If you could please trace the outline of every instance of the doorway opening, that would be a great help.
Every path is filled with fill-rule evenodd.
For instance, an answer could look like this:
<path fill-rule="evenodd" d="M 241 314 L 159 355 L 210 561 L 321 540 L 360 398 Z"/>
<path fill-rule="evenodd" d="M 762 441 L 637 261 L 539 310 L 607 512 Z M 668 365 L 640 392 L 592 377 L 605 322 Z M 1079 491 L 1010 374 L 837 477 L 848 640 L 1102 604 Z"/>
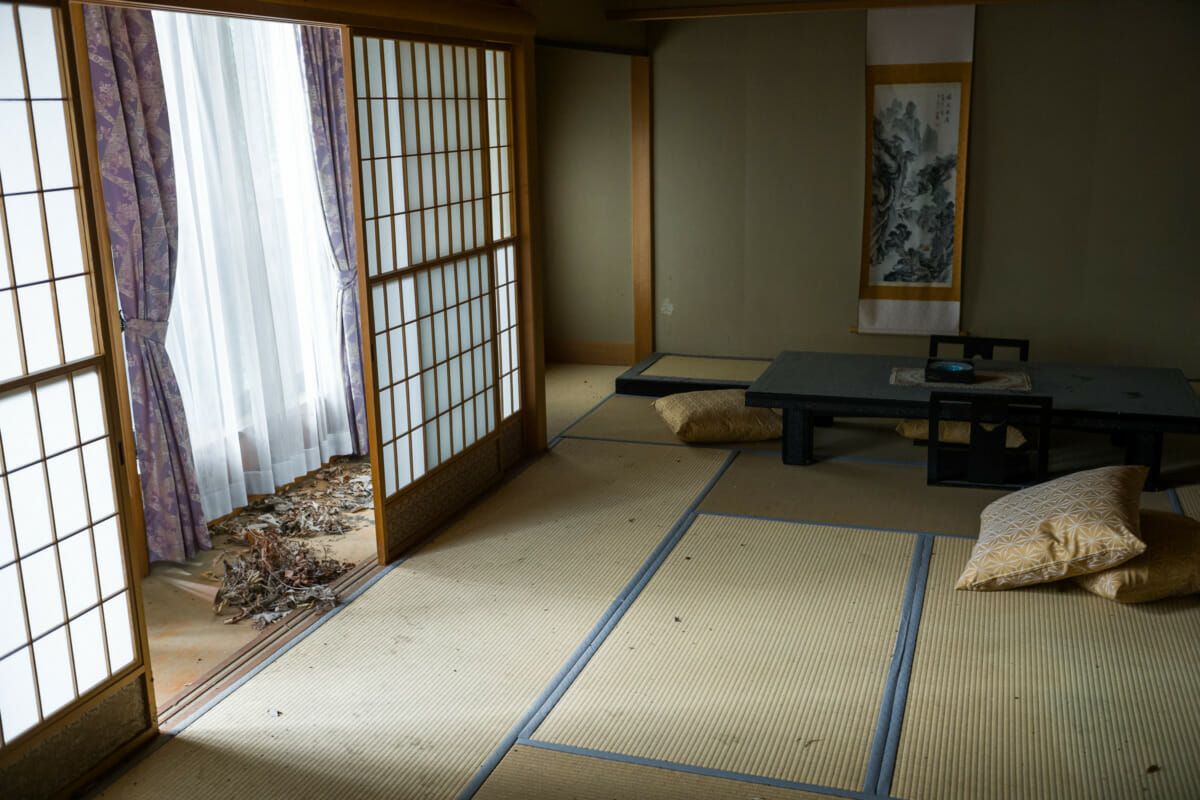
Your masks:
<path fill-rule="evenodd" d="M 178 386 L 204 529 L 182 532 L 182 541 L 164 540 L 147 524 L 148 575 L 142 582 L 152 672 L 161 725 L 211 692 L 214 682 L 232 679 L 302 628 L 297 623 L 329 610 L 346 594 L 344 584 L 375 568 L 379 560 L 362 388 L 362 348 L 346 346 L 343 293 L 357 293 L 357 275 L 344 247 L 340 263 L 327 223 L 329 184 L 322 183 L 310 95 L 312 81 L 300 25 L 155 10 L 150 14 L 161 72 L 175 184 L 177 247 L 172 308 L 163 340 Z M 143 501 L 150 524 L 156 498 L 142 475 Z M 348 327 L 359 325 L 356 301 Z M 342 92 L 340 79 L 322 88 Z"/>

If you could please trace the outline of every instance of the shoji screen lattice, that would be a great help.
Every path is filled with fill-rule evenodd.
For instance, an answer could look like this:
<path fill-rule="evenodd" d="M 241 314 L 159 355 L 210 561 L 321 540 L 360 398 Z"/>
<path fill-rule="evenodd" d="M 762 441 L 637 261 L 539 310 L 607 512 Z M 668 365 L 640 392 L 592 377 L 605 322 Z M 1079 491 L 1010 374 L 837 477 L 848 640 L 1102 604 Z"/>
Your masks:
<path fill-rule="evenodd" d="M 481 47 L 354 36 L 354 81 L 362 181 L 363 243 L 368 273 L 385 495 L 390 496 L 496 431 L 499 422 L 520 409 L 515 271 L 515 214 L 512 188 L 513 160 L 509 52 Z"/>
<path fill-rule="evenodd" d="M 101 379 L 114 368 L 98 347 L 93 274 L 83 243 L 82 199 L 74 150 L 73 101 L 62 73 L 54 9 L 0 3 L 0 510 L 0 747 L 4 747 L 101 685 L 135 660 L 135 629 L 113 477 L 113 443 L 107 408 L 112 388 Z"/>

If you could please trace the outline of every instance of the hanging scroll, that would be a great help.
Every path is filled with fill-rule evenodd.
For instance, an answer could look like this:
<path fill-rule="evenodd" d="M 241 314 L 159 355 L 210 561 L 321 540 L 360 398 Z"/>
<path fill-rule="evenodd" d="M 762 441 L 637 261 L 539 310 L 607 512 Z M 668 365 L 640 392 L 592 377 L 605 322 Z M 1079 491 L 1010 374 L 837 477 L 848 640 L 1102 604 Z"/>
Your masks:
<path fill-rule="evenodd" d="M 959 329 L 962 273 L 962 239 L 973 26 L 973 7 L 905 9 L 868 13 L 866 189 L 859 301 L 859 331 L 865 333 L 957 333 Z"/>

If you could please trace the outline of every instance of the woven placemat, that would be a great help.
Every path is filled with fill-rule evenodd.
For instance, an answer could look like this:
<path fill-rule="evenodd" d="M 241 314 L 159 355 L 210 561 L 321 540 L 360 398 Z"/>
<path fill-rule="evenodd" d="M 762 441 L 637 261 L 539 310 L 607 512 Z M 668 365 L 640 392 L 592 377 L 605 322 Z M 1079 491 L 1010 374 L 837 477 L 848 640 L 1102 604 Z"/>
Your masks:
<path fill-rule="evenodd" d="M 893 385 L 908 386 L 919 386 L 957 391 L 961 390 L 970 391 L 974 390 L 993 391 L 1032 391 L 1032 385 L 1028 373 L 1016 371 L 988 370 L 975 370 L 975 380 L 971 383 L 932 382 L 924 380 L 924 367 L 892 367 L 889 383 Z"/>

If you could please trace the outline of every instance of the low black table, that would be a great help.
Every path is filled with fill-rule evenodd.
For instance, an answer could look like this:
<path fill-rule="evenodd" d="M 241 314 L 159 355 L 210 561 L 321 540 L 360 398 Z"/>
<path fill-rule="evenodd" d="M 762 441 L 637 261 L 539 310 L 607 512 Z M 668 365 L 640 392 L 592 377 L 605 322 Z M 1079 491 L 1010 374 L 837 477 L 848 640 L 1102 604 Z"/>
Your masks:
<path fill-rule="evenodd" d="M 1035 362 L 980 361 L 976 369 L 1027 373 L 1032 385 L 1031 392 L 1002 392 L 1017 396 L 1028 394 L 1051 396 L 1053 403 L 1051 427 L 1120 434 L 1126 444 L 1126 463 L 1146 464 L 1151 470 L 1147 486 L 1158 486 L 1163 432 L 1200 433 L 1200 401 L 1180 369 L 1072 365 Z M 923 368 L 925 357 L 784 351 L 746 391 L 746 405 L 782 409 L 784 418 L 783 462 L 802 466 L 813 463 L 813 418 L 837 416 L 927 418 L 930 391 L 963 389 L 955 385 L 921 386 L 892 385 L 889 381 L 894 368 Z"/>

